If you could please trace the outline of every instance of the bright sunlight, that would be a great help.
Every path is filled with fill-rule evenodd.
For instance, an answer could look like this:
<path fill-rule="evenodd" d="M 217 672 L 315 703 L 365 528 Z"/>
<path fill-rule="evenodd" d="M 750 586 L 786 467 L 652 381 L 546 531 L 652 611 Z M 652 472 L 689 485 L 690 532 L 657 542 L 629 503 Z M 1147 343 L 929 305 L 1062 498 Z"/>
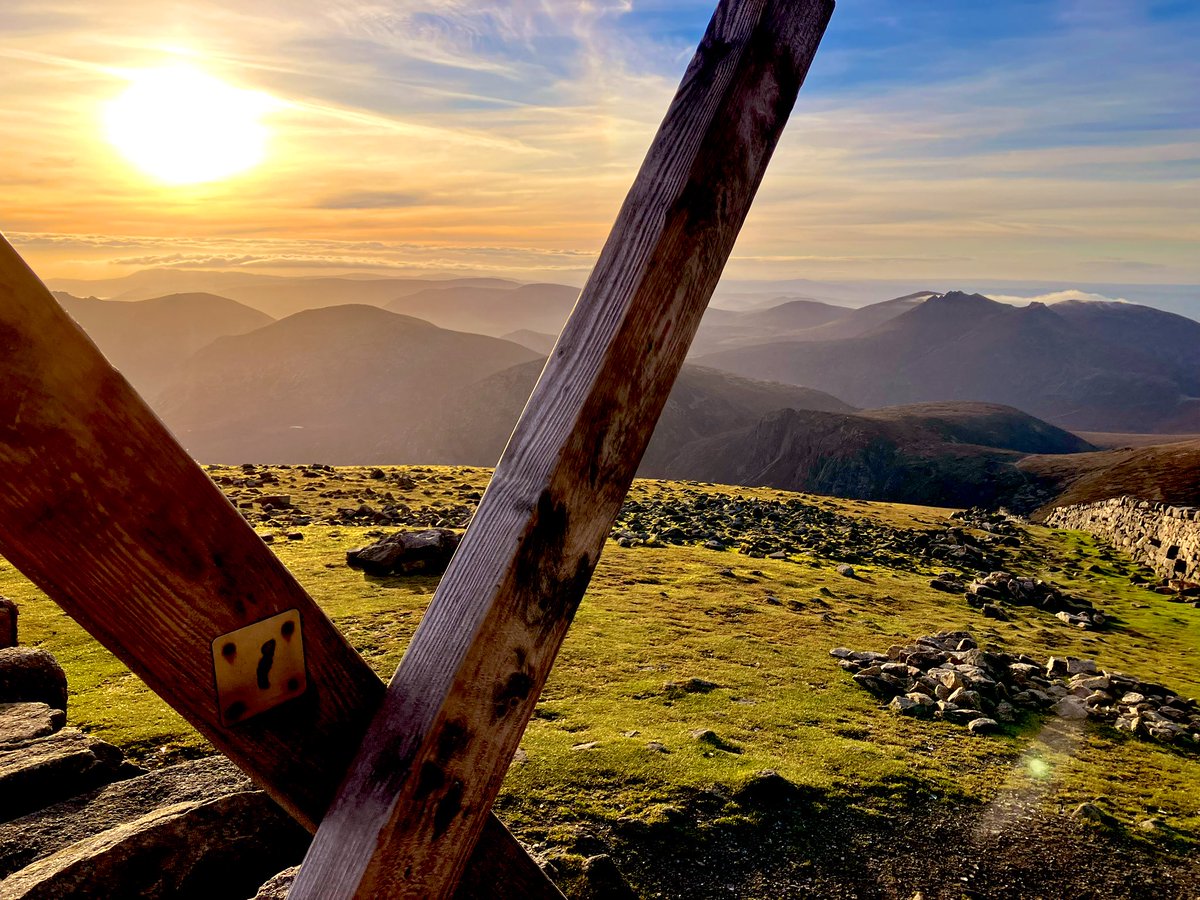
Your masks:
<path fill-rule="evenodd" d="M 164 182 L 179 185 L 215 181 L 247 170 L 261 162 L 265 154 L 268 132 L 261 119 L 272 103 L 267 95 L 235 87 L 193 67 L 183 64 L 134 72 L 130 86 L 106 106 L 105 115 L 108 139 L 128 161 L 145 173 Z"/>

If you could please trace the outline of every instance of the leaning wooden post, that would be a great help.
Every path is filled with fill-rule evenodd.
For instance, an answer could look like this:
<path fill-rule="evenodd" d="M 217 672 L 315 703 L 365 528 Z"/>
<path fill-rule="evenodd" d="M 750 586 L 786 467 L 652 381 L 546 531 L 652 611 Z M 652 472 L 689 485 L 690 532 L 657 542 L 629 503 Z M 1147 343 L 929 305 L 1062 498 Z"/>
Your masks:
<path fill-rule="evenodd" d="M 116 372 L 7 243 L 0 242 L 0 552 L 311 830 L 324 814 L 385 692 L 381 681 L 120 374 Z M 291 611 L 295 616 L 293 642 L 302 646 L 301 683 L 274 708 L 231 723 L 214 687 L 214 641 L 221 636 Z M 462 886 L 461 897 L 496 898 L 498 885 L 509 898 L 562 897 L 514 838 L 492 816 Z"/>
<path fill-rule="evenodd" d="M 628 196 L 588 283 L 541 376 L 469 529 L 390 685 L 387 697 L 335 802 L 322 823 L 290 896 L 296 900 L 446 896 L 453 890 L 489 810 L 746 214 L 832 11 L 832 0 L 722 0 Z"/>

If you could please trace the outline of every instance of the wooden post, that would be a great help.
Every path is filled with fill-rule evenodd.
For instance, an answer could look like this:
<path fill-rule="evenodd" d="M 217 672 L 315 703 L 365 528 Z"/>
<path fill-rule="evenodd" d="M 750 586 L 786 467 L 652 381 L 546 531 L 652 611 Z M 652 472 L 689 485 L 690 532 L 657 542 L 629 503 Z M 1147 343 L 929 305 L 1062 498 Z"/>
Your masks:
<path fill-rule="evenodd" d="M 0 243 L 0 552 L 311 830 L 322 818 L 384 693 L 383 684 L 246 522 L 47 291 L 6 241 Z M 231 727 L 223 727 L 218 710 L 211 643 L 217 637 L 292 608 L 300 611 L 308 684 L 305 695 Z M 462 896 L 496 897 L 498 887 L 514 889 L 507 897 L 562 897 L 499 822 L 490 820 Z"/>
<path fill-rule="evenodd" d="M 628 196 L 588 283 L 526 407 L 471 525 L 396 673 L 345 784 L 320 828 L 290 896 L 296 900 L 448 896 L 458 882 L 700 320 L 724 266 L 832 11 L 832 0 L 722 0 Z"/>

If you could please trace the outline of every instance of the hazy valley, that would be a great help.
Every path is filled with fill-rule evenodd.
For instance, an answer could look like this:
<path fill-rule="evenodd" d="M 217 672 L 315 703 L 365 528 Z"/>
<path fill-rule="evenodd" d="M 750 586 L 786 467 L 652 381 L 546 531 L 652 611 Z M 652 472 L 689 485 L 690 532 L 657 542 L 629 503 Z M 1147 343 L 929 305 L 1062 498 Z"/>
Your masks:
<path fill-rule="evenodd" d="M 1139 485 L 1148 499 L 1192 503 L 1200 489 L 1200 323 L 1163 310 L 1129 303 L 1072 301 L 1016 308 L 978 295 L 923 291 L 854 308 L 809 299 L 763 294 L 743 309 L 710 308 L 640 469 L 642 476 L 715 481 L 901 502 L 1000 506 L 1033 513 L 1064 492 L 1094 500 L 1116 484 Z M 218 461 L 492 465 L 500 454 L 576 296 L 571 286 L 482 279 L 277 278 L 216 273 L 178 274 L 177 286 L 222 289 L 231 297 L 189 292 L 136 300 L 162 282 L 161 272 L 92 287 L 118 291 L 109 301 L 58 294 L 68 310 L 144 395 L 197 458 Z"/>

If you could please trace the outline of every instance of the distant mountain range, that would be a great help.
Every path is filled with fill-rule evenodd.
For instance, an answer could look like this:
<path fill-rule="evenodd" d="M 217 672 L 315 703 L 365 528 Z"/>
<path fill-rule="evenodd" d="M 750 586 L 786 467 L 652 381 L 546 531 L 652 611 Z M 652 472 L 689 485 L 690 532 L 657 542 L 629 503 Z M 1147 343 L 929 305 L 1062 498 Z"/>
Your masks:
<path fill-rule="evenodd" d="M 931 296 L 860 334 L 834 339 L 773 341 L 701 355 L 697 362 L 749 377 L 808 386 L 829 392 L 854 404 L 868 407 L 945 400 L 985 401 L 1014 406 L 1067 428 L 1099 431 L 1162 432 L 1200 432 L 1200 322 L 1134 304 L 1078 302 L 1016 307 L 957 292 Z M 874 307 L 854 311 L 862 317 Z"/>
<path fill-rule="evenodd" d="M 58 291 L 55 295 L 63 307 L 84 329 L 110 360 L 144 395 L 153 396 L 164 387 L 182 361 L 219 338 L 253 331 L 273 322 L 270 316 L 232 300 L 207 293 L 178 294 L 135 302 L 122 303 L 79 298 Z"/>
<path fill-rule="evenodd" d="M 1077 422 L 1096 430 L 1141 432 L 1157 427 L 1199 430 L 1194 397 L 1200 393 L 1200 323 L 1131 304 L 1078 303 L 1015 308 L 976 295 L 918 293 L 854 310 L 788 298 L 763 310 L 710 310 L 699 335 L 706 365 L 685 365 L 642 463 L 642 475 L 764 485 L 866 498 L 957 505 L 1006 503 L 1031 510 L 1073 487 L 1091 497 L 1107 483 L 1137 484 L 1137 471 L 1161 471 L 1165 459 L 1200 458 L 1200 444 L 1164 455 L 1154 446 L 1107 455 L 1060 426 Z M 574 289 L 560 285 L 442 284 L 376 304 L 343 304 L 302 311 L 280 320 L 226 297 L 193 292 L 124 303 L 57 295 L 67 309 L 149 400 L 197 458 L 213 462 L 454 463 L 489 465 L 497 460 L 555 340 L 553 329 L 574 303 Z M 1188 503 L 1186 478 L 1177 481 L 1170 500 Z M 505 334 L 507 339 L 467 330 L 468 325 Z M 365 294 L 379 289 L 363 279 Z"/>

